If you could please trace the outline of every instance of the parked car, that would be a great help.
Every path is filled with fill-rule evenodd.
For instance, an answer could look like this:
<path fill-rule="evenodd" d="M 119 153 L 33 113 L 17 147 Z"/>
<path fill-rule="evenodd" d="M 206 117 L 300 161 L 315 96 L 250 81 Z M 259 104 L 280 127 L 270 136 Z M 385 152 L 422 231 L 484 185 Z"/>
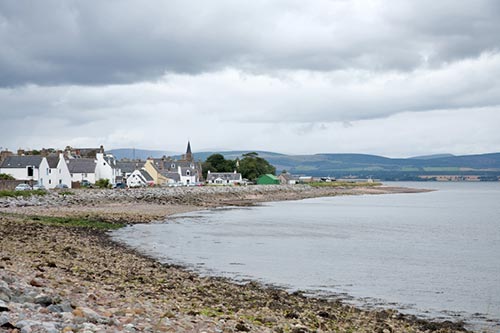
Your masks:
<path fill-rule="evenodd" d="M 34 184 L 32 188 L 34 190 L 46 190 L 45 186 L 41 184 L 37 184 L 39 183 L 35 184 Z"/>
<path fill-rule="evenodd" d="M 118 189 L 123 189 L 127 187 L 128 186 L 124 183 L 116 183 L 113 187 L 113 188 Z"/>
<path fill-rule="evenodd" d="M 32 187 L 30 185 L 22 183 L 23 184 L 19 184 L 15 187 L 15 191 L 25 191 L 32 190 Z"/>
<path fill-rule="evenodd" d="M 64 184 L 58 184 L 54 187 L 57 189 L 67 189 L 68 187 L 68 185 Z"/>
<path fill-rule="evenodd" d="M 91 188 L 93 187 L 91 183 L 89 182 L 91 181 L 86 180 L 82 180 L 80 184 L 82 188 L 83 187 Z"/>

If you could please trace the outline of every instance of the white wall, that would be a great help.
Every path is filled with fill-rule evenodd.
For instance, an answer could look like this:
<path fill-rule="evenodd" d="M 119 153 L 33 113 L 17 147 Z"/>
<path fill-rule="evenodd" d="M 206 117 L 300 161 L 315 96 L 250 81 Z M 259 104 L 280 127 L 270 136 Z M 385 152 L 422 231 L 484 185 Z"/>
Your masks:
<path fill-rule="evenodd" d="M 82 182 L 83 180 L 87 180 L 94 185 L 96 180 L 95 173 L 73 173 L 71 176 L 71 180 L 74 182 Z"/>
<path fill-rule="evenodd" d="M 103 179 L 108 179 L 110 183 L 111 184 L 115 184 L 116 181 L 116 177 L 120 174 L 120 170 L 113 167 L 104 159 L 104 154 L 102 153 L 97 153 L 96 156 L 97 162 L 96 167 L 96 171 L 95 176 L 96 180 Z"/>
<path fill-rule="evenodd" d="M 48 188 L 49 179 L 48 172 L 49 166 L 46 158 L 45 157 L 42 159 L 42 163 L 41 161 L 39 169 L 38 183 Z"/>
<path fill-rule="evenodd" d="M 130 174 L 127 178 L 127 186 L 130 187 L 140 187 L 145 186 L 147 185 L 146 181 L 139 170 L 136 170 Z"/>
<path fill-rule="evenodd" d="M 3 173 L 8 174 L 14 177 L 15 179 L 20 180 L 30 180 L 37 181 L 39 177 L 39 166 L 35 166 L 33 174 L 33 177 L 28 177 L 28 173 L 27 168 L 2 168 L 0 169 L 0 173 Z"/>
<path fill-rule="evenodd" d="M 60 154 L 59 159 L 59 161 L 57 167 L 57 183 L 60 184 L 66 184 L 70 189 L 71 187 L 71 174 L 70 174 L 66 160 L 64 158 L 63 154 Z"/>

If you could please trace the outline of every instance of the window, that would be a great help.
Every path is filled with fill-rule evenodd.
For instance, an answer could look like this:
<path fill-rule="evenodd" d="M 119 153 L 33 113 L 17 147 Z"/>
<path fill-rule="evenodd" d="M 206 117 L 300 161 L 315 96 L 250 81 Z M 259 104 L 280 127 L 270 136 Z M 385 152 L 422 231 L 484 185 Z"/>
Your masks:
<path fill-rule="evenodd" d="M 62 179 L 60 179 L 59 182 L 59 184 L 62 184 Z"/>
<path fill-rule="evenodd" d="M 46 175 L 49 175 L 49 170 L 51 169 L 47 168 L 46 169 Z"/>
<path fill-rule="evenodd" d="M 188 176 L 190 176 L 190 172 L 188 169 L 186 172 L 187 177 Z"/>
<path fill-rule="evenodd" d="M 61 169 L 59 169 L 59 174 L 61 174 Z"/>
<path fill-rule="evenodd" d="M 50 178 L 49 180 L 49 184 L 51 184 L 52 183 Z"/>

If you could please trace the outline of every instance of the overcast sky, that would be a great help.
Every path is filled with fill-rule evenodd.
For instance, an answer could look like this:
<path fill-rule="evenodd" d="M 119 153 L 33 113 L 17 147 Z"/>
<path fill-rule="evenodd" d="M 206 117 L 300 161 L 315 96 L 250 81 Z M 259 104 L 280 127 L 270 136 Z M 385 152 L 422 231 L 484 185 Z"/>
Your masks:
<path fill-rule="evenodd" d="M 11 150 L 48 147 L 94 147 L 102 144 L 108 149 L 128 147 L 183 151 L 189 138 L 194 150 L 266 150 L 294 154 L 329 152 L 369 153 L 393 157 L 402 157 L 440 153 L 470 154 L 500 151 L 500 0 L 411 0 L 383 1 L 329 0 L 175 1 L 91 1 L 51 0 L 39 1 L 5 0 L 0 2 L 0 146 Z"/>

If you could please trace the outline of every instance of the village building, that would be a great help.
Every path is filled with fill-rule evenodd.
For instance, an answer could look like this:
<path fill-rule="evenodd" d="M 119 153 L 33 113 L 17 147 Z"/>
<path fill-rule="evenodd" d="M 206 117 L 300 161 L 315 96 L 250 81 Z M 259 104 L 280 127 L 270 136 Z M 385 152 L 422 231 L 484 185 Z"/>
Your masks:
<path fill-rule="evenodd" d="M 68 167 L 71 177 L 71 182 L 77 182 L 81 183 L 85 181 L 95 185 L 96 179 L 97 181 L 95 173 L 97 161 L 93 158 L 77 158 L 75 159 L 71 159 L 67 160 L 68 162 Z"/>
<path fill-rule="evenodd" d="M 115 184 L 122 181 L 121 172 L 117 164 L 117 162 L 114 156 L 100 152 L 96 154 L 96 169 L 95 174 L 97 180 L 102 179 L 108 179 L 110 184 L 114 185 Z"/>
<path fill-rule="evenodd" d="M 289 173 L 281 173 L 278 177 L 280 181 L 280 184 L 285 185 L 293 185 L 298 183 L 298 177 L 296 177 L 292 175 Z"/>
<path fill-rule="evenodd" d="M 232 172 L 212 172 L 208 169 L 206 183 L 212 185 L 236 185 L 244 183 L 242 177 L 241 173 L 237 173 L 236 171 Z"/>
<path fill-rule="evenodd" d="M 188 142 L 186 153 L 181 158 L 177 160 L 170 157 L 154 158 L 149 158 L 146 162 L 144 167 L 153 178 L 156 184 L 160 185 L 167 184 L 172 184 L 178 182 L 182 185 L 192 185 L 198 183 L 202 178 L 202 170 L 201 161 L 195 161 L 191 149 L 190 142 Z M 178 181 L 177 177 L 173 177 L 174 172 L 180 176 Z"/>
<path fill-rule="evenodd" d="M 65 159 L 62 153 L 58 155 L 51 155 L 46 157 L 39 155 L 13 155 L 6 157 L 0 166 L 0 173 L 9 174 L 17 180 L 20 180 L 32 183 L 37 183 L 47 188 L 54 188 L 59 184 L 64 184 L 71 188 L 71 176 Z"/>
<path fill-rule="evenodd" d="M 154 181 L 150 174 L 145 170 L 143 169 L 136 169 L 128 176 L 126 182 L 128 187 L 132 188 L 137 187 L 141 187 L 152 186 L 154 185 Z"/>
<path fill-rule="evenodd" d="M 71 188 L 71 175 L 69 171 L 68 166 L 65 159 L 63 154 L 59 153 L 58 155 L 50 155 L 43 158 L 40 167 L 40 173 L 38 183 L 44 186 L 49 189 L 54 188 L 58 185 L 66 185 Z"/>
<path fill-rule="evenodd" d="M 265 175 L 261 175 L 257 180 L 257 184 L 260 185 L 265 185 L 280 184 L 280 180 L 275 175 L 269 174 L 263 174 Z"/>
<path fill-rule="evenodd" d="M 145 165 L 145 161 L 138 160 L 132 161 L 125 161 L 121 160 L 123 161 L 117 161 L 116 164 L 117 168 L 121 171 L 121 175 L 124 180 L 128 179 L 129 176 L 136 170 L 142 169 Z"/>
<path fill-rule="evenodd" d="M 40 174 L 40 165 L 44 157 L 38 155 L 28 156 L 12 155 L 5 157 L 0 166 L 0 173 L 11 175 L 13 177 L 17 180 L 32 181 L 38 181 Z"/>

